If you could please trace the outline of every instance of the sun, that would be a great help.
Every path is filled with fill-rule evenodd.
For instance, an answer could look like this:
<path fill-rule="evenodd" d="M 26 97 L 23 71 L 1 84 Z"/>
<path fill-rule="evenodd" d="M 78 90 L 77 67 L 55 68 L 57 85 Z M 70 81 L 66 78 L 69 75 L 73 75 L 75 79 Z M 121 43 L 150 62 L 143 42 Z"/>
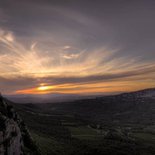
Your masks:
<path fill-rule="evenodd" d="M 43 91 L 49 90 L 51 88 L 48 86 L 40 86 L 39 85 L 38 90 Z"/>
<path fill-rule="evenodd" d="M 48 85 L 45 83 L 41 83 L 37 88 L 38 91 L 44 91 L 45 92 L 51 90 L 55 88 L 54 86 Z"/>

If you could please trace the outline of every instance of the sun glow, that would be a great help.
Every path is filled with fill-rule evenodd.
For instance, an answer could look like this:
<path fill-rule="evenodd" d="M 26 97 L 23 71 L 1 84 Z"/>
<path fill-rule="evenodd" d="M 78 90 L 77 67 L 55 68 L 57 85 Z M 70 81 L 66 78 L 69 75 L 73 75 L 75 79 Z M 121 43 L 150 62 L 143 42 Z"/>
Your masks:
<path fill-rule="evenodd" d="M 44 91 L 48 90 L 52 87 L 48 86 L 41 86 L 37 88 L 39 89 L 37 90 Z"/>

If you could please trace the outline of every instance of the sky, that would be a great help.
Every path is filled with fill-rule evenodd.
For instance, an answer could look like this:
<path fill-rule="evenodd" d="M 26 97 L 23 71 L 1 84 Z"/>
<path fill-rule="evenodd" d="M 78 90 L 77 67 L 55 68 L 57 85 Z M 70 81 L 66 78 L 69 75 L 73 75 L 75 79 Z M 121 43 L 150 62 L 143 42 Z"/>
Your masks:
<path fill-rule="evenodd" d="M 0 91 L 4 94 L 46 94 L 51 93 L 74 94 L 96 94 L 122 92 L 138 90 L 153 87 L 155 87 L 155 0 L 11 0 L 1 0 L 0 3 Z"/>

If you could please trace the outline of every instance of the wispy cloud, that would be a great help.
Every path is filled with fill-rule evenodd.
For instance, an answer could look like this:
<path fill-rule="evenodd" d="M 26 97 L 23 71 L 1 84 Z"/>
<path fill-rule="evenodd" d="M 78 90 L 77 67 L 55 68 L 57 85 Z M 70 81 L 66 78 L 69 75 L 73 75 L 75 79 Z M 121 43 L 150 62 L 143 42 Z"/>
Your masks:
<path fill-rule="evenodd" d="M 9 90 L 9 92 L 15 93 L 49 93 L 53 92 L 66 93 L 71 93 L 71 91 L 78 93 L 81 91 L 87 93 L 95 91 L 101 92 L 108 89 L 112 90 L 112 84 L 119 83 L 120 86 L 123 79 L 126 87 L 127 83 L 124 81 L 128 81 L 128 85 L 137 82 L 137 78 L 144 82 L 148 78 L 150 78 L 155 75 L 155 64 L 152 62 L 142 62 L 138 59 L 134 58 L 134 59 L 127 57 L 113 57 L 120 50 L 109 50 L 105 48 L 100 48 L 93 51 L 82 50 L 69 46 L 63 47 L 59 47 L 59 54 L 52 52 L 52 56 L 48 54 L 44 54 L 44 51 L 40 51 L 38 44 L 40 43 L 34 41 L 28 49 L 21 43 L 17 41 L 16 36 L 12 32 L 1 29 L 0 32 L 0 43 L 3 50 L 1 51 L 0 56 L 0 67 L 1 75 L 0 84 L 4 92 L 7 86 L 11 85 L 12 89 Z M 48 89 L 43 92 L 37 88 L 40 83 L 46 83 Z M 60 62 L 60 64 L 55 64 L 56 60 Z M 109 84 L 110 88 L 108 87 L 107 83 Z M 106 84 L 106 88 L 104 87 Z"/>
<path fill-rule="evenodd" d="M 54 92 L 65 93 L 94 93 L 112 91 L 134 90 L 140 88 L 152 87 L 155 86 L 155 61 L 154 29 L 155 25 L 154 18 L 155 13 L 151 3 L 141 1 L 119 3 L 114 1 L 112 6 L 110 2 L 100 1 L 84 1 L 80 0 L 72 2 L 68 1 L 63 2 L 60 0 L 55 1 L 27 0 L 16 0 L 11 6 L 9 1 L 0 2 L 0 63 L 0 90 L 5 93 L 50 93 Z M 47 89 L 43 91 L 37 88 L 44 82 Z M 141 6 L 142 9 L 137 9 L 137 6 Z"/>

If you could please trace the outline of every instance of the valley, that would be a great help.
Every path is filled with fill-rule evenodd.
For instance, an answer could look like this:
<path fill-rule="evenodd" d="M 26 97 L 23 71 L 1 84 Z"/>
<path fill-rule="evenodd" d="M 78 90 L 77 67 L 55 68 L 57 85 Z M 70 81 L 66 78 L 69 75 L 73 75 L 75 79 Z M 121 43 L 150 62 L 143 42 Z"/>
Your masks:
<path fill-rule="evenodd" d="M 28 127 L 33 138 L 40 150 L 42 155 L 52 155 L 50 154 L 59 155 L 59 154 L 70 155 L 75 154 L 80 155 L 84 154 L 93 155 L 95 151 L 100 155 L 114 155 L 118 154 L 127 155 L 131 154 L 140 155 L 151 155 L 155 154 L 155 121 L 155 99 L 151 96 L 146 96 L 148 93 L 148 91 L 141 91 L 139 92 L 129 93 L 117 95 L 96 98 L 94 99 L 88 99 L 78 100 L 70 102 L 53 103 L 36 104 L 14 104 L 15 108 L 24 120 Z M 150 90 L 154 92 L 154 89 Z"/>

